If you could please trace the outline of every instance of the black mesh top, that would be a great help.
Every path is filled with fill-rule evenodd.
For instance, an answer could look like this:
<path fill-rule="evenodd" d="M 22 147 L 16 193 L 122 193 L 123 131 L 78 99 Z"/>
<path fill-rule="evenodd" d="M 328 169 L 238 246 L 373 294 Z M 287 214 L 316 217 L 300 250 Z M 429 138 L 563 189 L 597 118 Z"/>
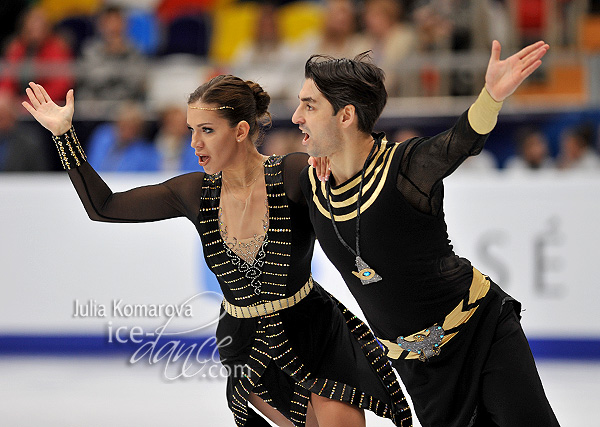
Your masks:
<path fill-rule="evenodd" d="M 472 277 L 472 268 L 469 262 L 456 256 L 449 241 L 442 207 L 443 197 L 443 178 L 452 173 L 468 156 L 480 153 L 488 135 L 479 135 L 470 127 L 466 111 L 451 129 L 433 137 L 425 138 L 414 138 L 402 143 L 386 142 L 382 133 L 373 136 L 380 145 L 365 171 L 360 222 L 360 249 L 362 259 L 382 277 L 381 281 L 365 285 L 351 272 L 357 271 L 354 256 L 340 242 L 334 231 L 327 205 L 325 184 L 319 181 L 313 168 L 304 171 L 301 177 L 302 188 L 309 201 L 309 210 L 317 237 L 325 253 L 340 272 L 377 336 L 391 340 L 401 335 L 409 335 L 444 319 L 445 315 L 454 308 L 468 290 Z M 342 184 L 332 183 L 330 200 L 337 226 L 343 239 L 354 249 L 356 229 L 356 203 L 360 178 L 359 173 Z"/>

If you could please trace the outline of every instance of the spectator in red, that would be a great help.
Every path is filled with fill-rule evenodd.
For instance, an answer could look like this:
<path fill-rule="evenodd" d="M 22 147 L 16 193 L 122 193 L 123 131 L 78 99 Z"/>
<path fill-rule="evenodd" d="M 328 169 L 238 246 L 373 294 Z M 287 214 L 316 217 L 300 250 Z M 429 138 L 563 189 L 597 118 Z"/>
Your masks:
<path fill-rule="evenodd" d="M 20 23 L 19 29 L 13 40 L 8 43 L 4 52 L 3 59 L 7 65 L 0 79 L 0 90 L 6 90 L 15 95 L 22 94 L 30 81 L 39 81 L 46 89 L 50 97 L 57 99 L 64 99 L 68 90 L 73 86 L 73 80 L 70 69 L 72 54 L 66 42 L 52 32 L 50 24 L 42 8 L 38 7 L 32 7 L 25 12 Z"/>

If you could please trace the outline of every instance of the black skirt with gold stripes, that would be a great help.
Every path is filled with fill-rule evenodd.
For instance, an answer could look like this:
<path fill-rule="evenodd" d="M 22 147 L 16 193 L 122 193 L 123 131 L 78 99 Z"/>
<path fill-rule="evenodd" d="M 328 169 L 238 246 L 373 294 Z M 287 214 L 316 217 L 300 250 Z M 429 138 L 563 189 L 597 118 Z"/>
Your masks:
<path fill-rule="evenodd" d="M 327 398 L 345 402 L 373 412 L 379 416 L 389 418 L 398 426 L 412 426 L 411 412 L 388 360 L 368 327 L 333 297 L 315 283 L 313 290 L 297 304 L 289 308 L 267 315 L 251 318 L 236 318 L 225 313 L 217 329 L 217 338 L 220 343 L 225 337 L 232 337 L 231 344 L 219 349 L 221 360 L 229 373 L 227 389 L 228 401 L 238 427 L 245 425 L 249 417 L 248 406 L 248 396 L 252 391 L 287 417 L 296 426 L 304 426 L 311 392 Z"/>

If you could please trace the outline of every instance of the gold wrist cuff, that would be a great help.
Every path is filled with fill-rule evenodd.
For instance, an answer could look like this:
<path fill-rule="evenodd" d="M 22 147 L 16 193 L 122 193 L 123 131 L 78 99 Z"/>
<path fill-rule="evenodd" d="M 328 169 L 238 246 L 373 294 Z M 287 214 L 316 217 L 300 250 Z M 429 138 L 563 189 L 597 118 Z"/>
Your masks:
<path fill-rule="evenodd" d="M 484 135 L 492 131 L 496 124 L 499 112 L 502 107 L 503 103 L 495 101 L 484 87 L 476 101 L 473 103 L 468 112 L 468 118 L 471 126 L 479 135 Z"/>
<path fill-rule="evenodd" d="M 87 158 L 72 126 L 66 133 L 58 136 L 53 135 L 52 138 L 58 151 L 62 165 L 65 170 L 69 170 L 75 167 L 78 167 L 87 160 Z"/>

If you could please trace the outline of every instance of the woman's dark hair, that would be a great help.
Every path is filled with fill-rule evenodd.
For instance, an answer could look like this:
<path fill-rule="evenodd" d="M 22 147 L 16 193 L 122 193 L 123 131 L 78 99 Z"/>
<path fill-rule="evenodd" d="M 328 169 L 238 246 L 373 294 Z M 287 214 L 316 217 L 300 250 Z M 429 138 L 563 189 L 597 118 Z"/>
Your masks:
<path fill-rule="evenodd" d="M 219 75 L 206 82 L 189 95 L 187 103 L 192 104 L 199 101 L 206 104 L 213 104 L 217 107 L 232 107 L 217 110 L 215 111 L 228 121 L 231 127 L 235 126 L 241 121 L 246 121 L 250 127 L 249 134 L 255 144 L 259 141 L 261 127 L 270 123 L 271 117 L 268 108 L 270 101 L 270 97 L 259 84 L 251 81 L 246 81 L 231 75 Z"/>
<path fill-rule="evenodd" d="M 371 62 L 369 51 L 361 53 L 352 59 L 336 59 L 330 56 L 322 55 L 312 55 L 305 64 L 305 78 L 313 80 L 316 86 L 333 107 L 334 115 L 342 108 L 348 105 L 354 105 L 358 119 L 358 130 L 365 133 L 371 133 L 375 124 L 387 102 L 387 93 L 384 83 L 385 76 L 383 71 Z"/>

